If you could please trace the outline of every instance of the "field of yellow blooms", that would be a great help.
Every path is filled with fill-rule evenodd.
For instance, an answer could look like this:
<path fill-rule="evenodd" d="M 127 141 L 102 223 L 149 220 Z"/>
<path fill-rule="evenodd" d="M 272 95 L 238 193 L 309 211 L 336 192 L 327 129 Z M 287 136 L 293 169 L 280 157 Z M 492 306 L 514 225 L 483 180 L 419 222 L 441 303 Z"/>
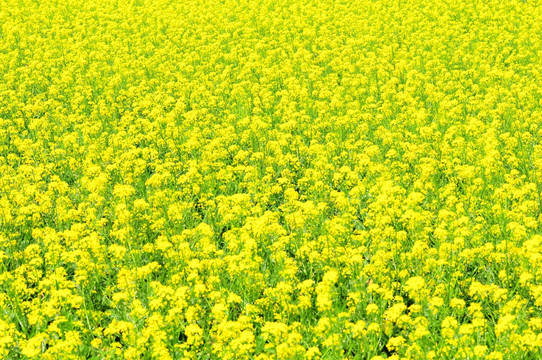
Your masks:
<path fill-rule="evenodd" d="M 542 1 L 529 0 L 0 0 L 0 359 L 16 359 L 308 359 L 541 359 L 542 349 Z"/>

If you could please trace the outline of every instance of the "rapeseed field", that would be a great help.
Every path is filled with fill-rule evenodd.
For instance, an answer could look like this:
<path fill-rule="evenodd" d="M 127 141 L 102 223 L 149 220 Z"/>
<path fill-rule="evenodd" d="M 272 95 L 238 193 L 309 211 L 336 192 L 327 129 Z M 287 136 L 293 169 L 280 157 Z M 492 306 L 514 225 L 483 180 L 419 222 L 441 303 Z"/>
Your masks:
<path fill-rule="evenodd" d="M 0 359 L 414 359 L 542 359 L 542 3 L 538 0 L 182 0 L 0 0 Z"/>

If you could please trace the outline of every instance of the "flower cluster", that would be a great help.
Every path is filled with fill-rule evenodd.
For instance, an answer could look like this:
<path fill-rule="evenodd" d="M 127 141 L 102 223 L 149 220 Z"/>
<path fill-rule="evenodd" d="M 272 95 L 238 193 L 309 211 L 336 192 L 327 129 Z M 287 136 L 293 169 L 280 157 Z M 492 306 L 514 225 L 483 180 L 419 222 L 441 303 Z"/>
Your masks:
<path fill-rule="evenodd" d="M 0 358 L 11 359 L 522 359 L 542 357 L 542 29 L 540 1 L 250 0 L 197 1 L 143 0 L 0 0 Z"/>

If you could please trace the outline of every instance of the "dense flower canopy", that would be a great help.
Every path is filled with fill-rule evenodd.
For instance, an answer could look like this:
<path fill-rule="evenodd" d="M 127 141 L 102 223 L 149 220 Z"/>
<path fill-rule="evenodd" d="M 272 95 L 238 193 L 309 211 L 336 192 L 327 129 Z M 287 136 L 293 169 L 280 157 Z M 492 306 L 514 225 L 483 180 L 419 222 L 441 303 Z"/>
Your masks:
<path fill-rule="evenodd" d="M 542 357 L 542 143 L 542 5 L 539 0 L 324 0 L 180 0 L 0 0 L 0 358 L 8 359 L 513 359 Z"/>

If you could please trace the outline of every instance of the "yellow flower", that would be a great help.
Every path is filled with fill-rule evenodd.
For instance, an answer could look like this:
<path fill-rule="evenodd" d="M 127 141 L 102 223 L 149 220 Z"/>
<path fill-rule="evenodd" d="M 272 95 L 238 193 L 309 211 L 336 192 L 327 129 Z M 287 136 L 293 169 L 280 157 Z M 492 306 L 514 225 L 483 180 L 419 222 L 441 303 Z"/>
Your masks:
<path fill-rule="evenodd" d="M 311 347 L 309 348 L 308 348 L 303 357 L 305 359 L 310 360 L 318 358 L 320 355 L 321 357 L 321 353 L 318 348 L 319 347 Z"/>
<path fill-rule="evenodd" d="M 379 309 L 377 305 L 375 304 L 368 304 L 366 308 L 366 312 L 368 315 L 371 314 L 378 313 Z"/>
<path fill-rule="evenodd" d="M 404 337 L 400 336 L 396 336 L 398 337 L 393 337 L 388 340 L 386 347 L 391 351 L 395 351 L 399 350 L 399 348 L 405 344 L 405 340 Z"/>
<path fill-rule="evenodd" d="M 113 194 L 118 197 L 121 198 L 127 198 L 135 194 L 135 189 L 130 185 L 124 185 L 116 184 L 113 190 Z"/>
<path fill-rule="evenodd" d="M 191 324 L 187 325 L 184 331 L 186 336 L 187 336 L 187 344 L 191 345 L 196 346 L 203 344 L 203 340 L 202 337 L 203 333 L 203 329 L 196 324 Z"/>
<path fill-rule="evenodd" d="M 43 333 L 38 333 L 28 340 L 22 349 L 22 354 L 30 358 L 34 358 L 41 354 L 45 352 L 46 344 L 48 340 L 47 334 Z"/>
<path fill-rule="evenodd" d="M 454 298 L 450 300 L 450 306 L 455 309 L 462 309 L 464 308 L 466 303 L 465 302 L 463 299 L 455 298 Z"/>
<path fill-rule="evenodd" d="M 425 280 L 421 277 L 420 276 L 416 276 L 411 278 L 406 281 L 405 289 L 414 297 L 419 296 L 420 291 L 424 288 L 425 284 Z"/>

